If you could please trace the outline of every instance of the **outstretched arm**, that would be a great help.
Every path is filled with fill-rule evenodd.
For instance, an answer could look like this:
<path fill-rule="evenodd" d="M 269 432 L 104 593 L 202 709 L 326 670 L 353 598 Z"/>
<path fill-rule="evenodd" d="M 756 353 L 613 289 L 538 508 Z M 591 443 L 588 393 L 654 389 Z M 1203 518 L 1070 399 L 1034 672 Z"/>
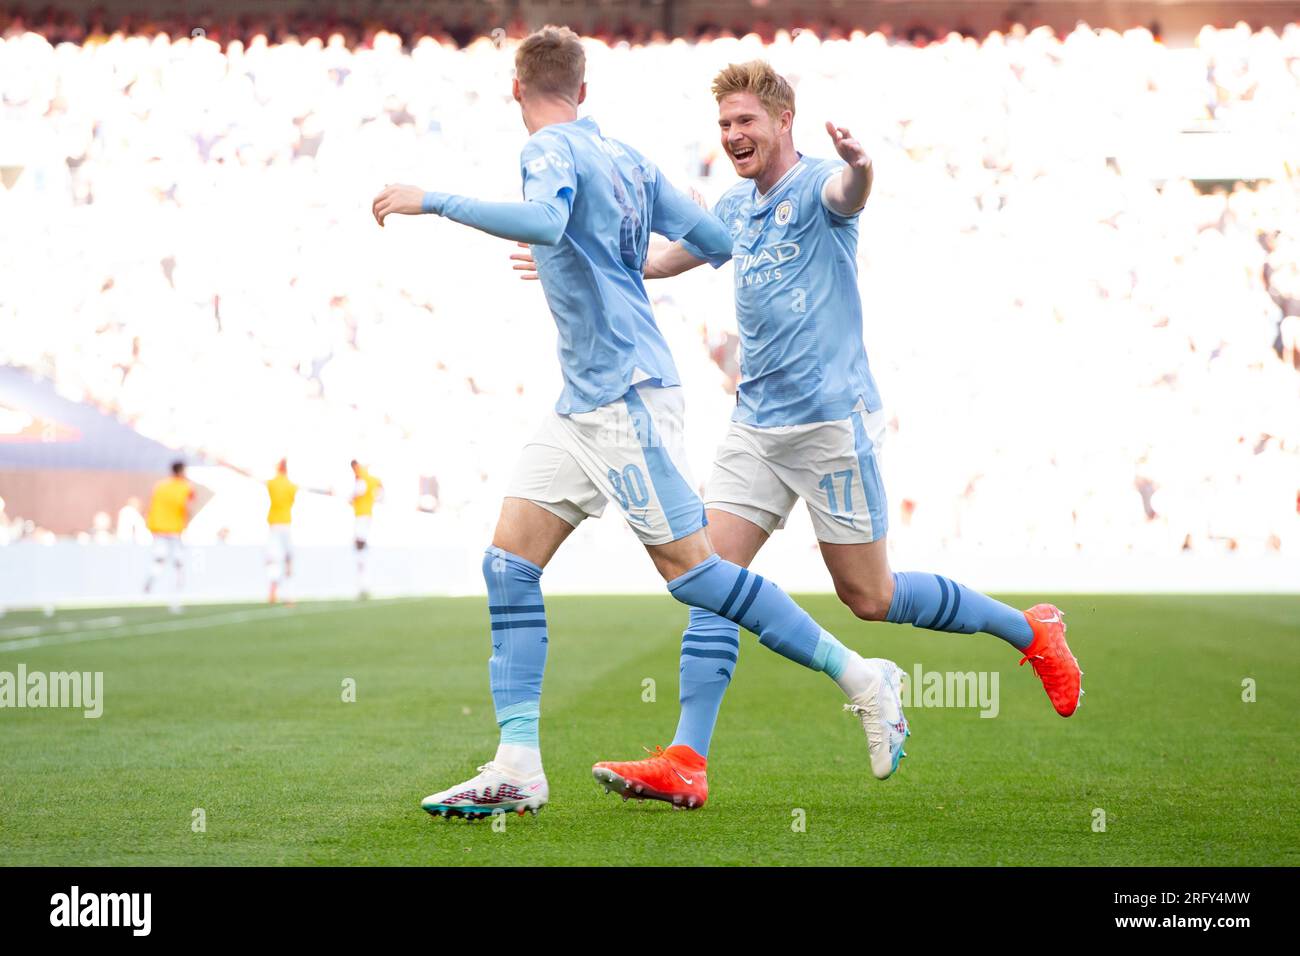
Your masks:
<path fill-rule="evenodd" d="M 708 212 L 697 194 L 697 203 L 703 208 L 685 213 L 696 222 L 684 233 L 674 230 L 682 239 L 676 242 L 663 242 L 652 239 L 643 269 L 644 279 L 673 277 L 709 261 L 717 267 L 731 258 L 732 240 L 725 227 L 717 217 Z M 511 253 L 510 259 L 515 263 L 511 269 L 522 273 L 523 280 L 535 280 L 537 276 L 535 259 L 529 251 Z M 683 227 L 688 220 L 684 219 L 680 222 Z"/>
<path fill-rule="evenodd" d="M 729 231 L 719 218 L 706 211 L 698 223 L 685 234 L 680 241 L 685 247 L 692 259 L 697 258 L 720 265 L 732 258 L 733 241 Z"/>
<path fill-rule="evenodd" d="M 676 275 L 707 261 L 716 267 L 730 260 L 732 253 L 732 237 L 723 222 L 708 209 L 702 197 L 693 190 L 689 195 L 680 191 L 656 170 L 651 225 L 652 231 L 675 243 L 666 250 L 650 250 L 642 273 L 648 278 L 660 278 Z"/>
<path fill-rule="evenodd" d="M 680 242 L 672 243 L 660 240 L 652 241 L 642 275 L 647 279 L 665 278 L 677 275 L 703 264 L 708 261 L 693 255 L 684 249 Z M 517 243 L 524 251 L 512 253 L 509 257 L 513 263 L 512 270 L 522 273 L 520 279 L 528 281 L 538 279 L 536 262 L 526 242 Z"/>
<path fill-rule="evenodd" d="M 643 271 L 644 278 L 649 279 L 673 277 L 703 264 L 709 260 L 694 254 L 683 246 L 682 242 L 667 242 L 657 239 L 652 239 Z M 689 192 L 690 199 L 705 212 L 709 212 L 709 205 L 703 196 L 692 187 Z"/>
<path fill-rule="evenodd" d="M 643 271 L 644 278 L 651 279 L 672 277 L 704 264 L 708 260 L 695 256 L 684 248 L 681 242 L 668 242 L 658 241 L 651 244 Z"/>
<path fill-rule="evenodd" d="M 396 214 L 414 215 L 431 212 L 499 237 L 539 245 L 555 245 L 560 241 L 569 218 L 570 206 L 567 193 L 519 202 L 491 202 L 440 192 L 427 192 L 415 186 L 397 184 L 388 186 L 377 195 L 372 205 L 372 212 L 381 228 L 387 215 Z"/>
<path fill-rule="evenodd" d="M 825 207 L 842 216 L 851 216 L 863 210 L 871 189 L 873 178 L 872 160 L 860 143 L 852 137 L 847 128 L 836 127 L 829 120 L 825 125 L 838 154 L 848 165 L 840 176 L 829 179 L 823 188 L 822 199 Z"/>

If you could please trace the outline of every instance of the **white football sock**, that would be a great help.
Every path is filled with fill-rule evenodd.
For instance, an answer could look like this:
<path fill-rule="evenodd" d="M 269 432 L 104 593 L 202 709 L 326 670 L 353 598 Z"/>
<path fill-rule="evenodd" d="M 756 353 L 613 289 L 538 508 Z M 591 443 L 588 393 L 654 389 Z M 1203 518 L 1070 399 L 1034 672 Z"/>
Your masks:
<path fill-rule="evenodd" d="M 500 743 L 493 762 L 498 765 L 523 777 L 529 777 L 542 772 L 542 765 L 539 748 L 516 744 Z"/>
<path fill-rule="evenodd" d="M 880 678 L 879 670 L 856 652 L 851 652 L 841 673 L 836 682 L 851 700 L 867 689 Z"/>

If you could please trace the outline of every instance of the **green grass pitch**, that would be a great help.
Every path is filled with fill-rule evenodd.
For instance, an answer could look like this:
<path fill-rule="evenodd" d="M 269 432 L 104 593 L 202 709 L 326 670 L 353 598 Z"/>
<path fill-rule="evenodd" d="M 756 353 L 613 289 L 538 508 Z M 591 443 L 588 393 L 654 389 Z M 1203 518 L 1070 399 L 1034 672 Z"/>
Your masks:
<path fill-rule="evenodd" d="M 192 607 L 179 617 L 151 608 L 8 614 L 0 619 L 0 671 L 103 671 L 104 713 L 96 720 L 71 710 L 0 709 L 0 861 L 13 865 L 187 864 L 986 865 L 1300 865 L 1300 597 L 1066 596 L 1070 641 L 1086 672 L 1084 705 L 1072 719 L 1057 718 L 1032 672 L 1000 640 L 857 622 L 831 596 L 807 596 L 800 602 L 852 647 L 912 669 L 1000 672 L 1000 714 L 983 720 L 975 709 L 910 707 L 909 756 L 889 782 L 870 779 L 862 733 L 829 680 L 776 657 L 747 634 L 710 754 L 710 803 L 695 813 L 606 796 L 589 775 L 594 760 L 636 758 L 644 745 L 668 744 L 676 722 L 678 641 L 686 610 L 667 597 L 553 598 L 541 733 L 552 801 L 537 817 L 508 817 L 504 827 L 431 818 L 418 807 L 423 795 L 470 776 L 494 752 L 495 729 L 487 683 L 487 618 L 484 599 L 422 599 L 281 607 Z M 346 678 L 356 681 L 356 702 L 342 701 Z M 1242 701 L 1244 679 L 1255 681 L 1255 702 Z M 195 808 L 205 811 L 206 831 L 193 832 Z M 646 678 L 656 681 L 654 702 L 643 701 Z"/>

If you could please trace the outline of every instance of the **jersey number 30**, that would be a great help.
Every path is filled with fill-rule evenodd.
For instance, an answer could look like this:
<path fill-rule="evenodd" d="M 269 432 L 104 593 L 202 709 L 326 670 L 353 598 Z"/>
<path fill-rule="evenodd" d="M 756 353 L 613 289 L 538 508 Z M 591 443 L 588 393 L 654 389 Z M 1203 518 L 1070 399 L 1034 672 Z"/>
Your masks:
<path fill-rule="evenodd" d="M 643 474 L 636 464 L 628 464 L 621 473 L 611 467 L 607 473 L 613 492 L 621 507 L 626 512 L 630 507 L 643 508 L 649 503 L 649 494 Z"/>

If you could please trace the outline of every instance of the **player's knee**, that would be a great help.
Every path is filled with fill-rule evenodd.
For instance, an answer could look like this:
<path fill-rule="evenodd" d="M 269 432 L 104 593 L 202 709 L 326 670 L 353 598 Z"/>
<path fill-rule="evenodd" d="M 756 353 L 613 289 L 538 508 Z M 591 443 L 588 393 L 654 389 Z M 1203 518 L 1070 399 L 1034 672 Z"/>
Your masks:
<path fill-rule="evenodd" d="M 498 547 L 492 546 L 485 550 L 482 565 L 482 570 L 490 595 L 494 589 L 517 590 L 524 589 L 520 593 L 531 593 L 537 586 L 542 574 L 542 569 L 526 559 Z"/>
<path fill-rule="evenodd" d="M 861 620 L 877 622 L 886 620 L 889 610 L 889 601 L 883 594 L 863 589 L 840 589 L 837 593 L 844 604 Z"/>

